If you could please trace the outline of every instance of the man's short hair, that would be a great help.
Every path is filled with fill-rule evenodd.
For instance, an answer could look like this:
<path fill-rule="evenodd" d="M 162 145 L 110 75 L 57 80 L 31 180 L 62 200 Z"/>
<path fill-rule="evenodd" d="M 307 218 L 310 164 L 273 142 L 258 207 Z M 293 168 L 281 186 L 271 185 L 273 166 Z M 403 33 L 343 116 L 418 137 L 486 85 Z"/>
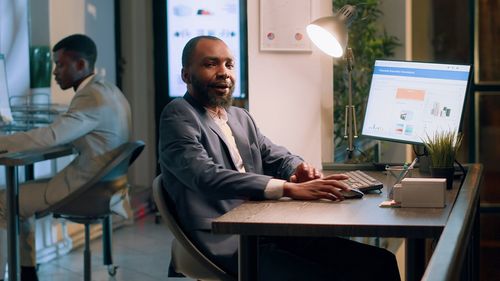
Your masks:
<path fill-rule="evenodd" d="M 81 34 L 75 34 L 64 38 L 57 43 L 53 48 L 52 51 L 55 52 L 59 50 L 71 51 L 75 53 L 82 58 L 88 61 L 90 68 L 93 69 L 97 58 L 97 50 L 96 45 L 93 40 L 89 37 L 85 35 Z"/>
<path fill-rule="evenodd" d="M 198 42 L 203 39 L 212 40 L 222 41 L 222 40 L 218 38 L 213 36 L 204 35 L 202 36 L 198 36 L 191 39 L 187 42 L 183 50 L 182 57 L 182 67 L 187 67 L 191 62 L 191 61 L 193 54 Z"/>

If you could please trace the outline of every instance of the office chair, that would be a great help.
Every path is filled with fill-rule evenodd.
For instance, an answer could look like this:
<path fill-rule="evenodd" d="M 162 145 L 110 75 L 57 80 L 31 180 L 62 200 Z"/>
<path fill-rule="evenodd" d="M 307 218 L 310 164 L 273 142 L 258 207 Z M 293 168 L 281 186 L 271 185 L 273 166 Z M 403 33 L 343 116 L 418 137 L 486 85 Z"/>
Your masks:
<path fill-rule="evenodd" d="M 83 186 L 59 202 L 44 210 L 36 214 L 36 217 L 42 217 L 51 213 L 57 218 L 62 218 L 85 225 L 84 266 L 84 281 L 91 281 L 91 262 L 90 239 L 90 224 L 102 222 L 102 230 L 104 265 L 108 265 L 108 273 L 113 277 L 116 273 L 117 266 L 113 265 L 112 261 L 111 246 L 111 235 L 112 231 L 110 201 L 113 194 L 128 188 L 127 171 L 129 167 L 141 153 L 145 145 L 142 141 L 126 142 L 118 147 L 116 156 L 107 163 L 102 170 Z"/>
<path fill-rule="evenodd" d="M 180 273 L 190 278 L 207 281 L 217 280 L 228 281 L 234 281 L 238 279 L 230 275 L 214 263 L 197 248 L 190 240 L 178 223 L 172 200 L 162 186 L 161 174 L 154 179 L 152 186 L 153 190 L 153 197 L 161 216 L 174 236 L 172 243 L 171 253 L 172 263 L 176 272 Z"/>

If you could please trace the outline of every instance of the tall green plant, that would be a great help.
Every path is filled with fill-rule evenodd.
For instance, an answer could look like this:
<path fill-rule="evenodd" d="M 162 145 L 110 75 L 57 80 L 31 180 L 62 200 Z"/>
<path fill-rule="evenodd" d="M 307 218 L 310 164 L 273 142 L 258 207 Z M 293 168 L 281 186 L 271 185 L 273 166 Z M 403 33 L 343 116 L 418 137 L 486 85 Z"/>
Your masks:
<path fill-rule="evenodd" d="M 393 56 L 395 48 L 400 45 L 398 38 L 387 33 L 378 20 L 383 14 L 379 8 L 381 1 L 375 0 L 333 0 L 334 9 L 336 10 L 347 4 L 356 6 L 357 12 L 356 17 L 349 28 L 349 34 L 348 45 L 353 51 L 355 59 L 354 62 L 354 68 L 351 74 L 352 78 L 353 104 L 356 106 L 357 128 L 361 128 L 362 120 L 364 114 L 375 60 Z M 334 139 L 336 155 L 335 156 L 336 161 L 343 161 L 343 154 L 346 150 L 347 144 L 344 138 L 345 114 L 345 106 L 348 102 L 348 74 L 345 60 L 339 59 L 334 67 Z M 374 149 L 369 149 L 366 140 L 356 139 L 356 146 L 366 153 L 350 161 L 353 162 L 366 162 L 374 160 Z"/>

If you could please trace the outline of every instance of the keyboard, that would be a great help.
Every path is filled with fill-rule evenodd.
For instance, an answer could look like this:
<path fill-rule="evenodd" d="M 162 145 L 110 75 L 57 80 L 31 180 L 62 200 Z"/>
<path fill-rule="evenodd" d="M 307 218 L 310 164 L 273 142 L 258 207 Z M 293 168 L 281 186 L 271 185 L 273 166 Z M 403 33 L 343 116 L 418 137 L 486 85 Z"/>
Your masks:
<path fill-rule="evenodd" d="M 348 171 L 343 173 L 350 177 L 348 178 L 350 179 L 343 181 L 352 188 L 355 188 L 363 192 L 365 192 L 375 190 L 379 190 L 383 187 L 383 183 L 367 174 L 359 170 L 354 170 L 356 171 Z"/>

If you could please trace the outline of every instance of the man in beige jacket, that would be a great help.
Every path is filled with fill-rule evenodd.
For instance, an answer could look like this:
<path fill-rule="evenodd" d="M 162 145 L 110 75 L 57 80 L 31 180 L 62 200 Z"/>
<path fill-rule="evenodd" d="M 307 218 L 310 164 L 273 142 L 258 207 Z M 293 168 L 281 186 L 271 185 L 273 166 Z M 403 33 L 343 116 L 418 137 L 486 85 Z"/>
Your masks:
<path fill-rule="evenodd" d="M 114 149 L 125 142 L 129 141 L 131 126 L 131 115 L 129 103 L 117 87 L 107 82 L 101 77 L 94 74 L 94 66 L 97 56 L 96 44 L 86 35 L 75 34 L 64 38 L 53 47 L 53 57 L 55 65 L 53 73 L 56 81 L 63 90 L 73 88 L 75 95 L 71 101 L 68 110 L 60 116 L 49 126 L 28 131 L 0 137 L 0 150 L 11 152 L 47 147 L 70 143 L 74 146 L 78 153 L 75 159 L 66 167 L 50 179 L 43 179 L 25 183 L 20 186 L 19 205 L 19 210 L 21 218 L 21 280 L 37 280 L 35 268 L 36 262 L 35 255 L 36 249 L 34 243 L 34 214 L 63 199 L 86 183 L 114 156 Z M 6 213 L 5 194 L 0 195 L 0 227 L 5 228 Z"/>

